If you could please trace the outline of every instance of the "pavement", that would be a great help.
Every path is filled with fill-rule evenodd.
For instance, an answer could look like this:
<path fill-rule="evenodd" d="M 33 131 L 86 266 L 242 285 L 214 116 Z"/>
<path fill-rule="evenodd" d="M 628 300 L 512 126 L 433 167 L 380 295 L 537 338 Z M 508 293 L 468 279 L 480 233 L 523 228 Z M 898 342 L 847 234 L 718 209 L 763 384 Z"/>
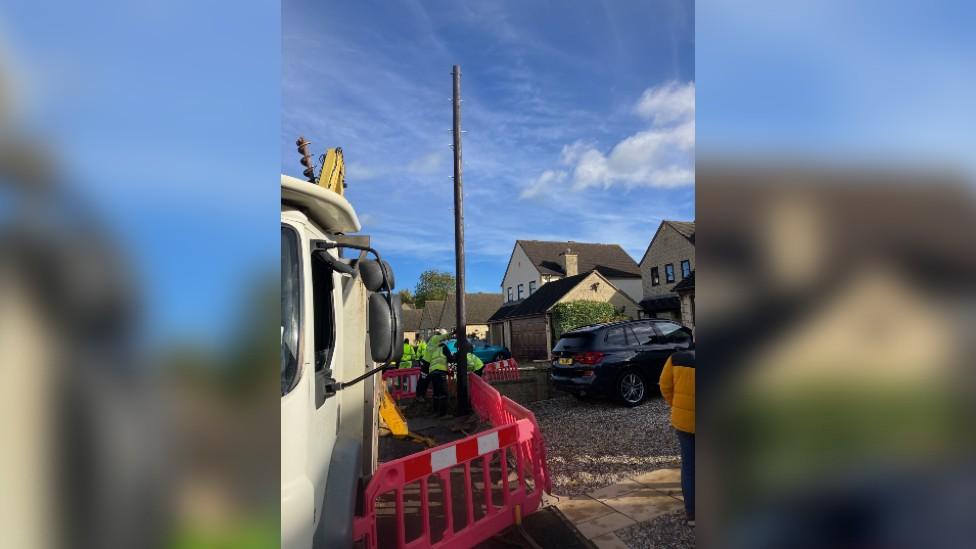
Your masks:
<path fill-rule="evenodd" d="M 588 548 L 687 547 L 694 547 L 693 531 L 685 532 L 688 527 L 674 515 L 683 515 L 683 499 L 680 483 L 680 469 L 667 467 L 613 478 L 619 479 L 616 483 L 578 495 L 543 495 L 543 507 L 525 518 L 524 527 L 527 534 L 542 547 L 563 549 Z M 435 439 L 439 444 L 459 439 L 490 426 L 476 422 L 464 425 L 464 432 L 457 430 L 461 420 L 452 416 L 438 418 L 428 415 L 426 407 L 416 404 L 404 406 L 411 430 Z M 424 450 L 423 446 L 410 441 L 383 437 L 380 444 L 381 461 L 386 461 Z M 420 533 L 419 514 L 419 486 L 409 486 L 405 492 L 404 499 L 408 518 L 407 539 L 413 539 Z M 378 527 L 381 540 L 392 541 L 395 537 L 392 499 L 382 497 L 378 504 Z M 431 530 L 437 532 L 444 527 L 443 498 L 442 488 L 436 480 L 430 484 L 431 508 Z M 464 482 L 460 471 L 452 471 L 451 478 L 455 525 L 461 527 L 466 521 L 463 512 Z M 527 545 L 517 529 L 511 528 L 479 545 L 479 549 L 491 549 Z M 473 501 L 483 502 L 484 484 L 476 481 L 473 487 Z M 489 468 L 492 484 L 501 483 L 499 465 L 493 461 Z M 481 462 L 472 463 L 472 479 L 482 479 Z M 665 531 L 657 533 L 659 539 L 669 541 L 664 544 L 649 542 L 655 530 L 660 530 L 663 524 Z M 485 512 L 484 505 L 475 505 L 475 519 Z"/>
<path fill-rule="evenodd" d="M 683 510 L 683 499 L 680 483 L 680 470 L 676 468 L 664 468 L 627 478 L 615 484 L 576 496 L 546 496 L 546 503 L 557 508 L 568 521 L 587 539 L 596 547 L 602 549 L 626 549 L 630 547 L 616 534 L 642 523 Z"/>

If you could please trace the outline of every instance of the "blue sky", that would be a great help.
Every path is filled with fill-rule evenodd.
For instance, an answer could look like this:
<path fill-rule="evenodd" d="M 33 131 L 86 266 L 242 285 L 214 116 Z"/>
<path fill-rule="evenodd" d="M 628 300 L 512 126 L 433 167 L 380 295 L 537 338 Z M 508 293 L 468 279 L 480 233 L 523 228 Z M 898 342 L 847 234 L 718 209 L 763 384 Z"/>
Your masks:
<path fill-rule="evenodd" d="M 413 287 L 421 271 L 432 267 L 453 272 L 450 70 L 456 62 L 462 69 L 464 175 L 468 290 L 497 292 L 515 239 L 569 240 L 619 243 L 638 260 L 661 219 L 694 219 L 694 146 L 695 124 L 694 5 L 690 2 L 387 2 L 325 3 L 308 0 L 287 2 L 283 9 L 281 171 L 301 175 L 293 141 L 301 134 L 312 140 L 316 157 L 325 147 L 342 146 L 348 166 L 347 191 L 376 247 L 395 265 L 399 287 Z"/>
<path fill-rule="evenodd" d="M 847 162 L 962 170 L 972 174 L 975 167 L 973 130 L 976 113 L 972 106 L 976 85 L 976 39 L 973 31 L 976 3 L 956 0 L 942 2 L 803 0 L 781 3 L 728 0 L 701 0 L 697 3 L 696 44 L 700 112 L 702 133 L 698 143 L 700 159 L 711 153 L 764 160 L 779 156 L 817 162 L 832 159 Z"/>
<path fill-rule="evenodd" d="M 16 123 L 47 142 L 52 159 L 86 208 L 95 212 L 121 250 L 135 276 L 145 314 L 146 334 L 155 343 L 187 338 L 218 344 L 235 325 L 258 276 L 277 276 L 278 256 L 280 89 L 280 10 L 278 1 L 260 0 L 231 6 L 182 0 L 154 4 L 117 1 L 95 5 L 73 2 L 16 2 L 4 7 L 0 24 L 0 58 L 9 63 L 4 75 L 14 80 Z"/>

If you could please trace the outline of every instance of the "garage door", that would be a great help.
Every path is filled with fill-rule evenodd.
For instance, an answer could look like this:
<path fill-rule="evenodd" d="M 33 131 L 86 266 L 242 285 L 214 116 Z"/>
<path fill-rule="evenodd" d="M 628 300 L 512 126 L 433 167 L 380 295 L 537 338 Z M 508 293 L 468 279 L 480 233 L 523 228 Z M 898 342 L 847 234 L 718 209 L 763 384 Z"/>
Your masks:
<path fill-rule="evenodd" d="M 511 320 L 512 330 L 511 338 L 512 342 L 512 352 L 515 357 L 527 359 L 545 359 L 548 355 L 545 316 L 539 316 L 530 318 Z"/>

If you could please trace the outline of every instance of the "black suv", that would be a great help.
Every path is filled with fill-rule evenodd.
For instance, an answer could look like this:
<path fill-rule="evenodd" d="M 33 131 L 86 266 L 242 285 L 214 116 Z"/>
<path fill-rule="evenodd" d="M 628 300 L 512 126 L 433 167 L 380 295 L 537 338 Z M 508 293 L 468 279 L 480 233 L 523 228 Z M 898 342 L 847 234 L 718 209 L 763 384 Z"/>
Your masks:
<path fill-rule="evenodd" d="M 663 367 L 667 359 L 673 352 L 694 348 L 692 332 L 677 322 L 661 319 L 646 319 L 588 326 L 564 333 L 554 347 L 551 373 L 553 385 L 578 396 L 597 395 L 613 396 L 626 406 L 637 406 L 647 397 L 651 387 L 656 387 Z"/>

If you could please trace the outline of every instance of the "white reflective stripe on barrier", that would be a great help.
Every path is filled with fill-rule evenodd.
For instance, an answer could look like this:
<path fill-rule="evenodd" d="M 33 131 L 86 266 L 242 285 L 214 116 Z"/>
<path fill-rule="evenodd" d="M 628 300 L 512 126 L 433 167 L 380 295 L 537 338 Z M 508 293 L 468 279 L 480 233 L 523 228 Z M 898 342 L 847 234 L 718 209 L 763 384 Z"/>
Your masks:
<path fill-rule="evenodd" d="M 497 433 L 491 433 L 485 436 L 481 436 L 477 439 L 478 443 L 478 454 L 481 455 L 499 449 L 499 441 Z"/>
<path fill-rule="evenodd" d="M 435 472 L 457 464 L 456 447 L 452 447 L 430 453 L 430 468 L 432 472 Z"/>

